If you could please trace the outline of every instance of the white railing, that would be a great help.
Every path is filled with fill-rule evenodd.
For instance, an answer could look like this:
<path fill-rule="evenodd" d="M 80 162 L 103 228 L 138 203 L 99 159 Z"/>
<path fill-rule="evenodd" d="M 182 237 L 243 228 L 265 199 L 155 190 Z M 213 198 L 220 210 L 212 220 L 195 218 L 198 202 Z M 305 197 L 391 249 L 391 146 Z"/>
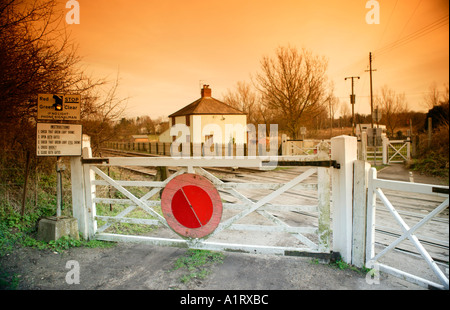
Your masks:
<path fill-rule="evenodd" d="M 416 235 L 417 230 L 435 217 L 449 206 L 448 190 L 449 186 L 442 186 L 423 184 L 378 179 L 375 168 L 370 168 L 369 174 L 367 208 L 367 232 L 366 255 L 366 266 L 371 267 L 376 266 L 380 270 L 427 288 L 432 287 L 443 289 L 449 289 L 449 279 L 436 263 L 421 243 Z M 444 197 L 444 201 L 440 204 L 431 212 L 414 225 L 411 228 L 405 221 L 383 192 L 383 189 L 387 189 L 405 192 L 418 193 L 430 195 L 436 195 Z M 426 279 L 422 276 L 412 274 L 407 272 L 380 262 L 381 258 L 394 249 L 403 241 L 408 239 L 411 242 L 431 269 L 439 281 L 439 283 Z M 401 228 L 402 234 L 394 241 L 378 253 L 375 253 L 375 226 L 376 222 L 375 218 L 377 206 L 376 201 L 378 197 L 387 209 Z"/>
<path fill-rule="evenodd" d="M 282 143 L 281 147 L 283 155 L 291 156 L 306 155 L 312 155 L 316 154 L 320 151 L 319 148 L 325 146 L 331 149 L 331 141 L 329 140 L 290 140 L 286 138 L 288 137 L 283 136 Z"/>
<path fill-rule="evenodd" d="M 381 140 L 382 141 L 381 145 L 373 146 L 368 146 L 367 141 L 367 136 L 364 131 L 360 138 L 360 144 L 364 146 L 364 156 L 360 159 L 364 159 L 373 164 L 378 165 L 381 163 L 385 165 L 393 163 L 402 163 L 411 159 L 411 142 L 409 139 L 405 140 L 389 140 L 387 137 L 383 136 Z"/>

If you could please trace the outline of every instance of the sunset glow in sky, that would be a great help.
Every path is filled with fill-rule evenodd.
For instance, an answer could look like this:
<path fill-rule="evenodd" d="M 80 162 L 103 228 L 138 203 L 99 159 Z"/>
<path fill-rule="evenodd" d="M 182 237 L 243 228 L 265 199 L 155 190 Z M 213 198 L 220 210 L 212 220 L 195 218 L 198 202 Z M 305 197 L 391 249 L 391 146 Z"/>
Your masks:
<path fill-rule="evenodd" d="M 370 24 L 366 23 L 366 0 L 277 0 L 202 0 L 80 0 L 80 24 L 67 25 L 74 43 L 78 44 L 78 54 L 83 57 L 82 64 L 90 75 L 114 79 L 119 72 L 120 80 L 120 96 L 129 97 L 126 117 L 148 115 L 152 117 L 166 116 L 200 98 L 200 84 L 209 84 L 214 98 L 221 100 L 227 89 L 234 89 L 238 81 L 251 82 L 251 76 L 260 71 L 260 60 L 267 55 L 273 55 L 277 47 L 290 45 L 300 49 L 304 47 L 315 54 L 327 57 L 329 61 L 327 75 L 334 85 L 334 94 L 350 107 L 351 82 L 343 78 L 350 76 L 361 76 L 360 80 L 355 81 L 356 106 L 354 112 L 366 114 L 370 112 L 369 72 L 365 72 L 369 64 L 369 51 L 373 54 L 373 88 L 375 92 L 385 84 L 398 93 L 405 93 L 410 109 L 417 111 L 426 111 L 420 103 L 433 81 L 441 90 L 449 81 L 449 0 L 379 0 L 380 10 L 380 24 Z M 61 0 L 61 8 L 68 13 L 65 5 L 67 1 Z"/>

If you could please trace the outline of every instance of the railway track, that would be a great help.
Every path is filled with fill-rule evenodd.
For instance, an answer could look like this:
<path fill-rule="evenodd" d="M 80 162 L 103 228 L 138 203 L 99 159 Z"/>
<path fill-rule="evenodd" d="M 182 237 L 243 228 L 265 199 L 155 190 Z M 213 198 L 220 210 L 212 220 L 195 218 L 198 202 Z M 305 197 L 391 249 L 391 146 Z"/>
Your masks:
<path fill-rule="evenodd" d="M 106 149 L 105 148 L 100 151 L 101 156 L 108 154 L 113 156 L 130 157 L 138 157 L 136 156 L 145 157 L 163 157 L 158 155 L 139 152 L 123 151 L 124 150 Z M 255 168 L 247 168 L 239 167 L 238 169 L 213 167 L 203 168 L 208 171 L 213 171 L 228 174 L 235 175 L 239 175 L 243 173 L 262 173 L 265 171 Z M 134 170 L 138 173 L 146 173 L 141 170 L 134 169 L 127 167 L 123 167 L 129 170 Z M 175 167 L 168 167 L 169 171 L 175 172 L 179 170 Z M 155 174 L 156 176 L 156 169 Z"/>

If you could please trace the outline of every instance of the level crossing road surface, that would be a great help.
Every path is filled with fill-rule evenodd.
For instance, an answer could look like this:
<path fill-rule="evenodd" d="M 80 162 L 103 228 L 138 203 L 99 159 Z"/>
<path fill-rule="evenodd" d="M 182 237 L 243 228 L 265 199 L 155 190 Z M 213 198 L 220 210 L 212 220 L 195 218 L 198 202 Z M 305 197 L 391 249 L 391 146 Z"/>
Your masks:
<path fill-rule="evenodd" d="M 72 248 L 63 253 L 56 253 L 29 248 L 21 248 L 0 259 L 0 267 L 9 274 L 15 274 L 19 280 L 18 289 L 71 290 L 137 290 L 145 289 L 156 290 L 323 290 L 423 290 L 424 288 L 387 274 L 381 274 L 379 279 L 368 277 L 366 273 L 345 266 L 326 263 L 306 257 L 296 257 L 250 254 L 226 252 L 222 263 L 208 266 L 208 275 L 204 279 L 196 278 L 184 283 L 180 279 L 187 270 L 180 269 L 174 270 L 175 262 L 186 253 L 186 249 L 171 247 L 161 247 L 145 244 L 119 243 L 111 248 Z M 411 181 L 411 175 L 407 169 L 394 165 L 385 168 L 378 173 L 379 178 L 395 178 L 402 181 Z M 68 284 L 66 280 L 70 270 L 67 266 L 68 261 L 76 261 L 79 265 L 79 284 Z M 428 183 L 434 180 L 412 174 L 414 181 L 422 180 Z M 408 257 L 408 264 L 415 265 L 416 257 Z"/>

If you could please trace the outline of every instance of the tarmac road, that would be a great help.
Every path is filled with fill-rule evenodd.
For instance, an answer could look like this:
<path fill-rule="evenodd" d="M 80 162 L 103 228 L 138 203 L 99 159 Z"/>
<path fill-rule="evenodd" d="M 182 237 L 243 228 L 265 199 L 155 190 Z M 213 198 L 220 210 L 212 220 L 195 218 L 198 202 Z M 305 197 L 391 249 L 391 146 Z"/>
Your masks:
<path fill-rule="evenodd" d="M 408 182 L 421 183 L 427 184 L 442 185 L 448 185 L 448 179 L 444 180 L 443 178 L 433 177 L 421 174 L 417 172 L 412 171 L 408 169 L 402 164 L 392 164 L 377 171 L 377 177 L 379 178 L 393 180 Z"/>

